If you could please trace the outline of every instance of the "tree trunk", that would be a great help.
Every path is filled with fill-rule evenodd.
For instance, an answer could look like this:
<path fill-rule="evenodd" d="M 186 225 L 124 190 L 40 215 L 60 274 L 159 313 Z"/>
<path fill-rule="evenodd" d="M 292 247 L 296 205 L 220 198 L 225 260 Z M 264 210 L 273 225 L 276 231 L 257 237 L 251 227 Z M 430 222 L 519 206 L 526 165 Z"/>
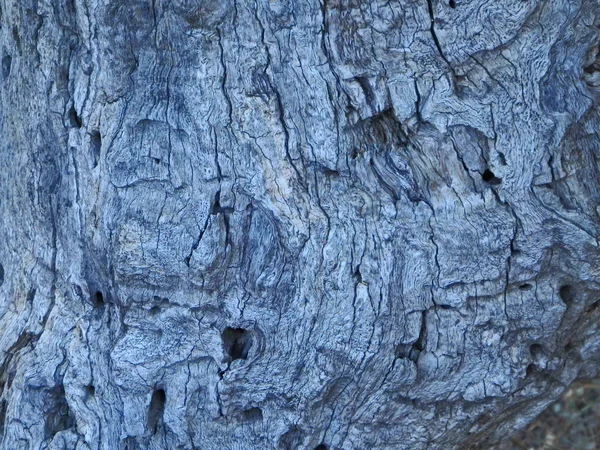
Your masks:
<path fill-rule="evenodd" d="M 600 138 L 599 5 L 597 0 L 394 0 L 390 1 L 296 0 L 1 0 L 0 433 L 3 449 L 423 449 L 482 448 L 532 419 L 574 379 L 598 375 L 600 351 Z"/>

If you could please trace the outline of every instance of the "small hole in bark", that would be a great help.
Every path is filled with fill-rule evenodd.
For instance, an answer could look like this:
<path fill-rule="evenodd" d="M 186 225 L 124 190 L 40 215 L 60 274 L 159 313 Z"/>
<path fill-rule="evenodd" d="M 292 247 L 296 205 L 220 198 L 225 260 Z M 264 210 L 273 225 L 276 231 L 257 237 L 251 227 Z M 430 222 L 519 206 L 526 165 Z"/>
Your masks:
<path fill-rule="evenodd" d="M 325 167 L 321 167 L 322 171 L 326 176 L 333 177 L 337 177 L 339 176 L 339 172 L 336 170 Z"/>
<path fill-rule="evenodd" d="M 77 113 L 74 106 L 71 106 L 68 113 L 68 117 L 70 126 L 79 128 L 83 125 L 81 119 Z"/>
<path fill-rule="evenodd" d="M 528 365 L 526 369 L 526 376 L 530 376 L 534 374 L 536 372 L 536 368 L 534 363 L 532 363 Z"/>
<path fill-rule="evenodd" d="M 400 344 L 396 345 L 395 350 L 395 357 L 401 359 L 408 359 L 416 363 L 420 355 L 424 348 L 424 344 L 426 329 L 422 321 L 421 331 L 419 337 L 417 341 L 411 344 Z"/>
<path fill-rule="evenodd" d="M 574 298 L 575 293 L 573 287 L 570 285 L 564 285 L 560 287 L 559 291 L 559 295 L 562 301 L 566 304 L 570 304 Z"/>
<path fill-rule="evenodd" d="M 220 202 L 221 196 L 221 192 L 220 190 L 216 192 L 214 202 L 211 210 L 211 214 L 213 215 L 224 214 L 226 215 L 234 212 L 234 208 L 229 206 L 227 206 L 223 207 Z"/>
<path fill-rule="evenodd" d="M 362 275 L 360 271 L 360 264 L 356 269 L 354 273 L 353 274 L 354 278 L 356 279 L 358 283 L 362 283 L 363 280 Z"/>
<path fill-rule="evenodd" d="M 303 441 L 304 433 L 302 429 L 295 425 L 286 432 L 286 433 L 282 435 L 279 441 L 279 448 L 283 450 L 294 450 L 300 448 Z"/>
<path fill-rule="evenodd" d="M 148 412 L 147 426 L 149 430 L 151 430 L 153 434 L 156 434 L 158 428 L 159 422 L 162 418 L 164 413 L 164 409 L 166 401 L 166 392 L 162 389 L 156 389 L 153 393 L 149 407 Z"/>
<path fill-rule="evenodd" d="M 153 306 L 149 311 L 151 315 L 158 315 L 156 314 L 160 313 L 161 309 L 159 306 Z"/>
<path fill-rule="evenodd" d="M 487 183 L 493 185 L 497 185 L 501 183 L 502 181 L 500 178 L 496 177 L 494 173 L 490 170 L 486 169 L 482 175 L 482 179 Z"/>
<path fill-rule="evenodd" d="M 2 264 L 0 264 L 0 286 L 2 286 L 4 282 L 4 278 L 5 274 L 4 269 Z"/>
<path fill-rule="evenodd" d="M 98 291 L 94 294 L 93 301 L 93 303 L 94 307 L 99 308 L 103 306 L 104 304 L 104 300 L 102 292 Z"/>
<path fill-rule="evenodd" d="M 498 152 L 499 162 L 500 160 L 501 165 L 506 166 L 507 164 L 505 154 L 501 152 Z"/>
<path fill-rule="evenodd" d="M 85 387 L 85 391 L 88 396 L 95 396 L 95 387 L 92 385 L 88 385 Z"/>
<path fill-rule="evenodd" d="M 249 351 L 252 345 L 252 339 L 250 334 L 247 330 L 240 328 L 233 328 L 227 327 L 222 334 L 223 347 L 225 351 L 229 356 L 231 361 L 239 359 L 246 359 Z"/>
<path fill-rule="evenodd" d="M 10 76 L 12 63 L 12 57 L 9 55 L 5 55 L 2 59 L 2 76 L 5 81 L 9 76 Z"/>
<path fill-rule="evenodd" d="M 569 341 L 564 347 L 565 352 L 567 352 L 571 351 L 574 347 L 574 345 L 572 341 Z"/>
<path fill-rule="evenodd" d="M 533 358 L 535 358 L 544 353 L 543 348 L 544 347 L 540 344 L 535 343 L 530 346 L 530 351 Z"/>
<path fill-rule="evenodd" d="M 539 367 L 544 368 L 546 359 L 545 353 L 544 349 L 542 345 L 537 343 L 535 343 L 530 346 L 530 352 L 532 361 L 531 365 L 533 366 L 536 371 Z"/>
<path fill-rule="evenodd" d="M 212 211 L 211 209 L 211 214 L 215 215 L 219 213 L 221 209 L 220 200 L 220 196 L 221 192 L 220 190 L 216 192 L 215 197 L 213 204 Z"/>
<path fill-rule="evenodd" d="M 94 167 L 97 165 L 100 158 L 101 151 L 102 141 L 101 135 L 99 131 L 93 131 L 91 134 L 90 140 L 92 153 L 94 157 Z"/>
<path fill-rule="evenodd" d="M 257 407 L 253 408 L 251 408 L 242 412 L 243 419 L 246 421 L 251 421 L 249 422 L 258 421 L 262 421 L 263 419 L 263 414 L 261 409 Z"/>
<path fill-rule="evenodd" d="M 456 7 L 456 3 L 455 0 L 449 0 L 449 6 L 454 9 Z"/>
<path fill-rule="evenodd" d="M 315 450 L 328 450 L 328 446 L 327 445 L 322 443 L 322 444 L 317 445 L 315 448 Z"/>
<path fill-rule="evenodd" d="M 533 285 L 528 283 L 526 283 L 519 286 L 519 290 L 526 291 L 531 290 L 533 287 Z"/>

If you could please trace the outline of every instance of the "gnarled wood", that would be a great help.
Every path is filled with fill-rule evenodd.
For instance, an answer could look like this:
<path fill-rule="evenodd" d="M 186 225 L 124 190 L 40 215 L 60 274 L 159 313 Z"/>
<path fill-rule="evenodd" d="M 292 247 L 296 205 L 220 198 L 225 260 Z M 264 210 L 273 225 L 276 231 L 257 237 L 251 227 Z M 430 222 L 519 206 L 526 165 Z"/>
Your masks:
<path fill-rule="evenodd" d="M 0 234 L 0 435 L 5 449 L 440 449 L 482 447 L 532 419 L 575 378 L 598 375 L 600 343 L 599 165 L 600 9 L 597 0 L 406 0 L 402 1 L 182 0 L 1 0 Z"/>

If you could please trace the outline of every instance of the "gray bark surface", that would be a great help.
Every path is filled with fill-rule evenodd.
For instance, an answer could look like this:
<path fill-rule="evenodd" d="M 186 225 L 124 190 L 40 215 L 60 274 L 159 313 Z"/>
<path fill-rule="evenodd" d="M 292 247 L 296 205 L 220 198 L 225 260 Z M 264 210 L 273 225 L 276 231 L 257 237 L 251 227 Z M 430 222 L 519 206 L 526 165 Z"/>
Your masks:
<path fill-rule="evenodd" d="M 600 349 L 600 222 L 599 3 L 595 0 L 405 0 L 401 1 L 315 0 L 1 0 L 0 5 L 0 436 L 2 449 L 424 449 L 483 448 L 532 419 L 575 378 L 598 376 Z"/>

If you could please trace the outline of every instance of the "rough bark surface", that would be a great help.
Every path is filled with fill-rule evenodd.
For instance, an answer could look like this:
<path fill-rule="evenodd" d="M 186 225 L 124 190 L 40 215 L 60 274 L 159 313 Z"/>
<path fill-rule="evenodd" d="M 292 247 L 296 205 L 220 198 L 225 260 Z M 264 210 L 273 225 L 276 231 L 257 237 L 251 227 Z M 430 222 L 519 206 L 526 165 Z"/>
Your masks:
<path fill-rule="evenodd" d="M 3 449 L 422 449 L 481 448 L 531 419 L 577 377 L 598 375 L 600 348 L 600 225 L 599 3 L 595 0 L 321 0 L 2 0 L 0 15 L 1 96 L 0 133 L 0 435 Z"/>

